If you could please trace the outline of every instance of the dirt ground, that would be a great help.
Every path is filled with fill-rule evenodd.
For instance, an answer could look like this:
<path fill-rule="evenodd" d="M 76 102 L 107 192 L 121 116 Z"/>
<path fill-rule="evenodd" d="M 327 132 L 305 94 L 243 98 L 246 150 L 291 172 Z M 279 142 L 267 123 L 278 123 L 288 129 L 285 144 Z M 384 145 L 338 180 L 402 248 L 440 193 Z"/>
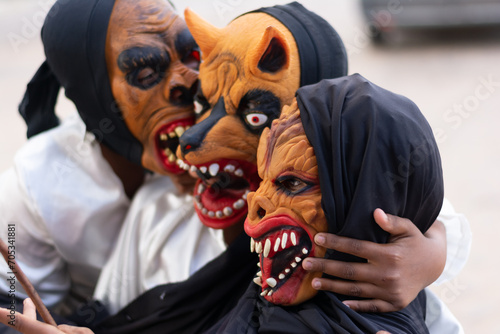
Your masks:
<path fill-rule="evenodd" d="M 473 235 L 472 250 L 467 264 L 460 274 L 452 281 L 433 288 L 462 323 L 466 333 L 500 333 L 500 325 L 497 321 L 500 289 L 491 286 L 498 278 L 500 272 L 495 254 L 500 254 L 500 242 L 496 239 L 500 232 L 500 225 L 494 225 L 500 213 L 500 132 L 498 128 L 500 121 L 500 32 L 496 30 L 464 30 L 443 32 L 404 32 L 391 35 L 389 45 L 377 46 L 370 42 L 370 32 L 361 14 L 359 2 L 351 0 L 321 1 L 301 1 L 308 8 L 322 15 L 336 28 L 346 44 L 349 56 L 349 73 L 358 72 L 381 86 L 409 97 L 421 108 L 434 129 L 441 151 L 445 176 L 446 197 L 451 201 L 457 211 L 464 213 L 469 220 Z M 8 168 L 16 151 L 25 141 L 25 125 L 16 110 L 27 83 L 44 58 L 39 36 L 39 29 L 51 0 L 0 0 L 0 134 L 0 172 Z M 245 2 L 241 0 L 183 1 L 173 1 L 181 13 L 185 6 L 189 6 L 215 25 L 222 26 L 239 14 L 258 7 L 287 2 L 261 1 Z M 73 112 L 72 105 L 61 97 L 57 112 L 64 117 Z"/>

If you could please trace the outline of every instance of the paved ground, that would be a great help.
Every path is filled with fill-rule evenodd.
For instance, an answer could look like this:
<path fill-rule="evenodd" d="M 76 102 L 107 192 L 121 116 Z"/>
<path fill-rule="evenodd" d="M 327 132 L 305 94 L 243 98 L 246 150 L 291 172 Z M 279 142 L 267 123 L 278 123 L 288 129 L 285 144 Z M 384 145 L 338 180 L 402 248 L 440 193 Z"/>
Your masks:
<path fill-rule="evenodd" d="M 500 333 L 500 326 L 497 319 L 500 290 L 494 284 L 500 273 L 498 264 L 500 225 L 496 225 L 500 211 L 500 179 L 497 174 L 500 169 L 500 65 L 500 33 L 487 31 L 464 31 L 430 36 L 426 34 L 404 34 L 395 36 L 396 43 L 388 47 L 377 47 L 370 43 L 366 25 L 362 19 L 358 1 L 347 0 L 327 1 L 301 1 L 306 7 L 319 13 L 333 24 L 344 40 L 349 51 L 350 73 L 358 72 L 382 86 L 407 96 L 416 102 L 428 118 L 436 133 L 441 150 L 446 181 L 446 195 L 457 209 L 469 218 L 473 234 L 473 248 L 467 265 L 455 280 L 434 289 L 462 322 L 467 333 Z M 43 59 L 38 30 L 49 0 L 0 0 L 0 134 L 0 171 L 9 167 L 15 151 L 24 141 L 25 126 L 16 110 L 26 84 Z M 278 2 L 267 1 L 245 2 L 240 0 L 188 1 L 176 0 L 179 11 L 188 5 L 216 25 L 222 26 L 238 14 L 262 5 L 270 5 Z M 62 115 L 70 114 L 71 104 L 63 101 L 58 107 Z"/>

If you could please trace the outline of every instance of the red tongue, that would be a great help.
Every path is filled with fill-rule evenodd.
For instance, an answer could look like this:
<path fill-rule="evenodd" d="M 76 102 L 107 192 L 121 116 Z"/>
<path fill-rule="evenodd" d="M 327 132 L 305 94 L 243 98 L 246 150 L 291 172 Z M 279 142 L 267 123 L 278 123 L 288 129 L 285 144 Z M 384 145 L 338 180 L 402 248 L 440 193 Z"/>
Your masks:
<path fill-rule="evenodd" d="M 232 207 L 235 202 L 242 198 L 246 190 L 247 189 L 220 189 L 218 185 L 210 186 L 205 186 L 205 190 L 200 194 L 202 205 L 208 210 L 214 211 L 221 210 L 225 207 Z"/>

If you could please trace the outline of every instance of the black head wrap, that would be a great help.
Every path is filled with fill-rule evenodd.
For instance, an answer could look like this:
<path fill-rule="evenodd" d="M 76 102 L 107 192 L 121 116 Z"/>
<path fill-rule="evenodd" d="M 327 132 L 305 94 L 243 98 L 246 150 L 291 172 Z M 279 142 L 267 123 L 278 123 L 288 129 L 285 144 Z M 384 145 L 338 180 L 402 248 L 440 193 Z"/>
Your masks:
<path fill-rule="evenodd" d="M 379 207 L 389 213 L 411 219 L 423 232 L 433 223 L 441 208 L 444 190 L 439 152 L 430 127 L 418 108 L 407 99 L 376 86 L 359 75 L 328 80 L 298 89 L 297 98 L 303 125 L 307 136 L 314 149 L 318 163 L 322 202 L 331 232 L 346 236 L 378 242 L 387 242 L 387 235 L 373 220 L 373 210 Z M 235 308 L 209 331 L 213 333 L 372 333 L 384 330 L 394 333 L 428 333 L 425 323 L 425 292 L 421 293 L 408 307 L 398 312 L 382 313 L 356 313 L 341 302 L 344 297 L 328 292 L 320 291 L 315 297 L 299 305 L 286 307 L 271 304 L 259 295 L 260 288 L 252 283 Z M 337 259 L 336 252 L 328 257 Z"/>
<path fill-rule="evenodd" d="M 376 225 L 373 218 L 373 211 L 378 207 L 390 214 L 409 219 L 424 233 L 437 218 L 442 205 L 444 190 L 440 155 L 430 126 L 415 104 L 408 99 L 379 87 L 357 74 L 348 77 L 324 81 L 318 84 L 302 88 L 297 91 L 297 100 L 306 134 L 315 151 L 318 163 L 323 206 L 331 232 L 339 235 L 382 243 L 387 242 L 389 235 Z M 336 259 L 343 259 L 339 252 L 335 252 L 329 256 Z M 351 262 L 357 259 L 347 258 Z"/>
<path fill-rule="evenodd" d="M 64 87 L 66 96 L 73 101 L 88 130 L 94 133 L 98 140 L 117 153 L 140 165 L 143 145 L 131 134 L 125 123 L 112 94 L 106 67 L 105 54 L 106 39 L 109 21 L 115 0 L 58 0 L 48 13 L 42 28 L 42 38 L 46 59 L 28 85 L 19 109 L 28 126 L 28 138 L 56 126 L 58 122 L 54 109 L 60 87 Z"/>
<path fill-rule="evenodd" d="M 333 27 L 321 17 L 305 8 L 300 4 L 295 2 L 284 5 L 280 5 L 258 9 L 248 13 L 262 12 L 274 17 L 289 29 L 295 39 L 298 49 L 300 61 L 301 75 L 300 86 L 303 86 L 316 83 L 323 79 L 334 78 L 347 75 L 347 57 L 344 45 L 340 37 Z"/>

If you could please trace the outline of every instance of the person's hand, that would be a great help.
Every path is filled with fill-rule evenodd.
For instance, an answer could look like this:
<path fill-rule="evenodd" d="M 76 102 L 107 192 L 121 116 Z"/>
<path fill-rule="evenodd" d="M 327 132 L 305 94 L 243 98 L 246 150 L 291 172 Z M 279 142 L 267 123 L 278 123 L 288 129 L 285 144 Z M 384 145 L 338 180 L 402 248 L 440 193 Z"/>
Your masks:
<path fill-rule="evenodd" d="M 36 308 L 30 298 L 25 299 L 23 304 L 24 310 L 24 314 L 18 313 L 16 312 L 11 318 L 11 313 L 9 309 L 4 308 L 0 308 L 0 322 L 11 327 L 24 334 L 64 334 L 62 333 L 71 334 L 90 334 L 94 333 L 90 329 L 65 325 L 60 325 L 57 327 L 52 326 L 40 321 L 36 320 Z"/>
<path fill-rule="evenodd" d="M 350 296 L 368 298 L 363 300 L 347 300 L 343 302 L 352 309 L 361 312 L 388 312 L 400 310 L 405 307 L 414 299 L 421 290 L 436 280 L 443 271 L 446 260 L 446 233 L 444 225 L 437 220 L 424 235 L 410 220 L 395 216 L 387 215 L 380 209 L 375 209 L 374 216 L 376 223 L 383 229 L 391 234 L 388 244 L 379 244 L 372 242 L 342 237 L 327 233 L 318 233 L 315 237 L 315 243 L 321 246 L 367 259 L 367 263 L 353 263 L 317 258 L 306 258 L 303 263 L 303 269 L 311 271 L 318 271 L 347 280 L 320 278 L 315 278 L 312 282 L 313 289 L 324 290 Z"/>

